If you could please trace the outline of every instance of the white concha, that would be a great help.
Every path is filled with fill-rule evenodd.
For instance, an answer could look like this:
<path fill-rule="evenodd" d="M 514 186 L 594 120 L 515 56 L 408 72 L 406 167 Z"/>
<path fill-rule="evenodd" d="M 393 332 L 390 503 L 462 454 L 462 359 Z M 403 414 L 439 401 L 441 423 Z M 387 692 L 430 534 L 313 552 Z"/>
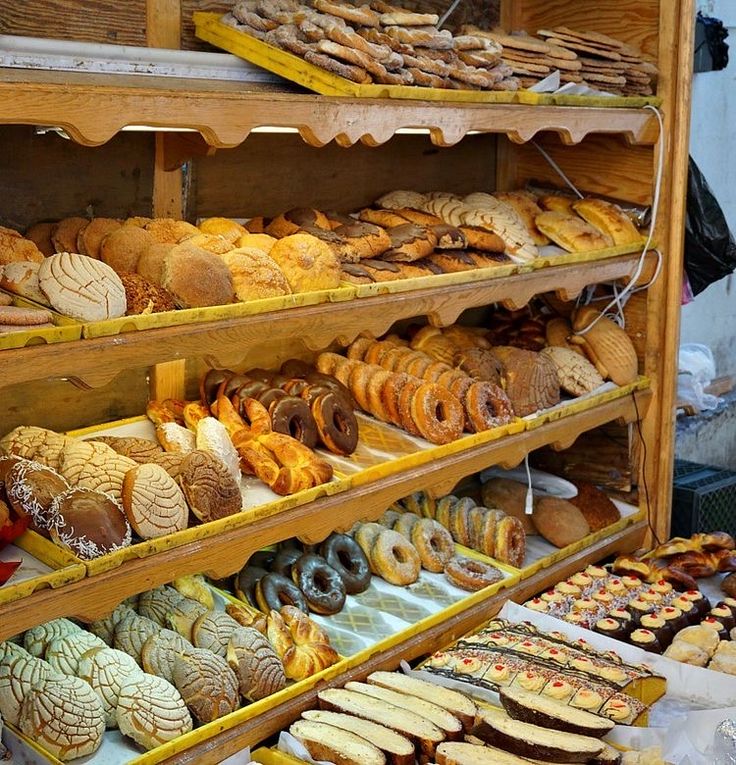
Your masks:
<path fill-rule="evenodd" d="M 23 644 L 26 650 L 33 656 L 39 658 L 44 658 L 48 645 L 55 639 L 67 636 L 72 633 L 81 632 L 81 628 L 69 620 L 64 618 L 58 618 L 32 628 L 27 630 L 23 638 Z"/>
<path fill-rule="evenodd" d="M 81 679 L 88 683 L 100 698 L 105 715 L 106 728 L 117 728 L 116 710 L 121 686 L 129 679 L 134 677 L 142 672 L 132 657 L 121 651 L 109 647 L 97 650 L 90 651 L 83 655 L 79 662 L 78 674 Z"/>
<path fill-rule="evenodd" d="M 48 645 L 46 651 L 46 659 L 54 670 L 64 675 L 77 676 L 79 660 L 86 652 L 93 649 L 107 647 L 103 640 L 88 632 L 82 631 L 67 634 L 66 636 L 54 639 Z"/>
<path fill-rule="evenodd" d="M 17 651 L 7 651 L 4 657 L 0 662 L 0 716 L 7 722 L 17 726 L 19 721 L 22 702 L 34 684 L 53 674 L 53 670 L 47 662 L 32 656 L 21 649 Z"/>

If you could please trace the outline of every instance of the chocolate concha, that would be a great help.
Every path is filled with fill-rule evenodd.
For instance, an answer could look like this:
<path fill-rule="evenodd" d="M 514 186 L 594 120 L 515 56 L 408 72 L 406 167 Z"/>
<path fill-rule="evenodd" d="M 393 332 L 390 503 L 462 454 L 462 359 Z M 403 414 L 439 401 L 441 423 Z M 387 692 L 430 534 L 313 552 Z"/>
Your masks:
<path fill-rule="evenodd" d="M 522 417 L 558 404 L 560 400 L 560 392 L 556 369 L 551 360 L 537 353 L 508 346 L 498 346 L 493 348 L 494 355 L 499 358 L 503 366 L 502 377 L 503 387 L 513 406 L 515 414 Z"/>
<path fill-rule="evenodd" d="M 69 633 L 65 636 L 52 640 L 47 647 L 45 657 L 48 662 L 55 671 L 67 676 L 76 676 L 78 671 L 78 665 L 81 658 L 86 652 L 98 648 L 107 648 L 106 644 L 98 637 L 88 632 L 82 631 Z"/>
<path fill-rule="evenodd" d="M 189 509 L 183 493 L 176 480 L 170 476 L 163 467 L 152 463 L 148 463 L 135 466 L 126 472 L 122 481 L 121 494 L 122 505 L 127 518 L 133 529 L 142 539 L 150 539 L 184 530 L 188 523 Z"/>
<path fill-rule="evenodd" d="M 54 431 L 33 426 L 19 426 L 0 439 L 0 454 L 14 455 L 39 462 L 55 470 L 59 470 L 60 464 L 60 455 L 62 450 L 71 439 Z"/>
<path fill-rule="evenodd" d="M 500 384 L 500 376 L 502 368 L 502 364 L 491 350 L 480 348 L 471 348 L 455 352 L 452 363 L 463 372 L 474 379 L 493 382 L 495 384 Z"/>
<path fill-rule="evenodd" d="M 160 631 L 161 627 L 152 620 L 132 612 L 123 617 L 116 626 L 114 632 L 113 647 L 130 655 L 140 666 L 141 660 L 141 651 L 148 638 Z"/>
<path fill-rule="evenodd" d="M 192 628 L 196 620 L 208 611 L 202 604 L 190 598 L 182 596 L 172 607 L 166 618 L 167 625 L 187 639 L 190 642 L 192 642 Z"/>
<path fill-rule="evenodd" d="M 162 678 L 151 675 L 140 673 L 123 684 L 120 689 L 117 710 L 117 720 L 121 733 L 131 738 L 148 751 L 187 733 L 192 730 L 192 719 L 178 690 L 170 683 Z"/>
<path fill-rule="evenodd" d="M 90 685 L 100 698 L 105 716 L 105 723 L 107 728 L 118 728 L 116 712 L 120 690 L 122 685 L 137 674 L 143 674 L 133 658 L 124 652 L 109 647 L 86 652 L 79 661 L 78 676 Z"/>
<path fill-rule="evenodd" d="M 59 638 L 64 637 L 70 634 L 82 632 L 81 628 L 69 620 L 64 618 L 58 618 L 32 628 L 27 630 L 23 638 L 23 644 L 25 649 L 33 656 L 39 658 L 45 658 L 46 649 L 53 640 Z"/>
<path fill-rule="evenodd" d="M 156 441 L 137 437 L 124 437 L 107 436 L 103 437 L 95 437 L 95 441 L 106 444 L 116 452 L 132 459 L 137 463 L 142 464 L 149 462 L 164 453 L 163 449 Z"/>
<path fill-rule="evenodd" d="M 240 627 L 239 623 L 225 612 L 214 611 L 210 610 L 195 621 L 192 628 L 192 637 L 194 645 L 198 648 L 210 650 L 222 658 L 226 657 L 228 644 L 234 632 Z"/>
<path fill-rule="evenodd" d="M 54 673 L 50 665 L 46 662 L 32 656 L 24 651 L 8 651 L 0 664 L 0 718 L 13 725 L 17 726 L 19 722 L 22 703 L 25 697 L 34 685 Z"/>
<path fill-rule="evenodd" d="M 33 741 L 61 760 L 66 761 L 94 753 L 100 747 L 105 727 L 105 719 L 101 701 L 89 685 L 79 678 L 52 675 L 34 685 L 23 701 L 19 724 L 20 730 Z"/>
<path fill-rule="evenodd" d="M 237 675 L 241 695 L 252 701 L 256 701 L 282 689 L 286 683 L 284 667 L 275 650 L 264 636 L 258 630 L 248 627 L 241 627 L 232 634 L 227 650 L 227 662 Z"/>
<path fill-rule="evenodd" d="M 242 510 L 242 499 L 239 482 L 235 480 L 223 463 L 216 457 L 208 452 L 196 450 L 185 456 L 178 479 L 191 510 L 200 521 L 207 522 L 232 515 Z"/>
<path fill-rule="evenodd" d="M 164 452 L 151 458 L 147 461 L 161 466 L 172 478 L 177 479 L 181 471 L 181 467 L 185 454 L 177 452 Z"/>
<path fill-rule="evenodd" d="M 114 638 L 114 630 L 118 623 L 127 615 L 133 612 L 133 608 L 125 602 L 118 605 L 108 616 L 87 625 L 87 629 L 105 642 L 108 646 L 112 646 Z"/>
<path fill-rule="evenodd" d="M 85 560 L 90 560 L 129 546 L 132 540 L 131 528 L 119 504 L 105 494 L 86 488 L 72 488 L 56 497 L 52 503 L 50 513 L 49 532 L 54 542 Z"/>
<path fill-rule="evenodd" d="M 174 683 L 194 716 L 202 723 L 210 722 L 234 711 L 239 707 L 238 680 L 234 672 L 222 658 L 207 650 L 195 648 L 177 657 L 174 664 Z"/>
<path fill-rule="evenodd" d="M 12 467 L 8 472 L 5 482 L 5 493 L 10 504 L 18 515 L 29 518 L 33 529 L 45 534 L 50 527 L 51 517 L 51 508 L 54 498 L 69 489 L 68 483 L 60 474 L 36 461 L 23 460 Z"/>
<path fill-rule="evenodd" d="M 167 584 L 139 594 L 138 609 L 139 614 L 152 620 L 163 627 L 167 626 L 167 617 L 177 603 L 183 596 Z"/>
<path fill-rule="evenodd" d="M 185 653 L 193 648 L 192 644 L 178 633 L 172 630 L 164 628 L 147 639 L 141 651 L 141 663 L 143 668 L 147 673 L 156 675 L 173 683 L 173 673 L 175 661 L 178 656 Z"/>

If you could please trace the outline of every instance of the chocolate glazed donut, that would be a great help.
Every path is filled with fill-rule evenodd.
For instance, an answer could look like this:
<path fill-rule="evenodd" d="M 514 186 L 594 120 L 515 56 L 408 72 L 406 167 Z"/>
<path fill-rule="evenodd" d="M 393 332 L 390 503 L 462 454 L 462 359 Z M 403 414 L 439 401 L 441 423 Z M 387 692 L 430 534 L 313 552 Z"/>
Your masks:
<path fill-rule="evenodd" d="M 331 567 L 335 569 L 342 578 L 347 594 L 358 594 L 365 591 L 369 587 L 371 579 L 371 574 L 368 560 L 364 552 L 353 538 L 345 534 L 334 533 L 323 542 L 320 548 L 320 553 Z"/>
<path fill-rule="evenodd" d="M 291 436 L 310 448 L 316 446 L 318 439 L 317 427 L 312 414 L 308 406 L 302 399 L 295 396 L 286 396 L 272 405 L 269 409 L 273 431 Z"/>
<path fill-rule="evenodd" d="M 280 400 L 288 395 L 286 392 L 279 388 L 269 388 L 256 396 L 259 402 L 270 412 L 271 405 Z"/>
<path fill-rule="evenodd" d="M 256 591 L 257 583 L 269 573 L 265 569 L 255 565 L 247 565 L 234 577 L 234 589 L 236 594 L 239 599 L 257 608 Z"/>
<path fill-rule="evenodd" d="M 276 573 L 268 573 L 257 582 L 256 590 L 257 607 L 267 615 L 272 610 L 279 612 L 284 605 L 291 605 L 306 613 L 310 610 L 305 597 L 295 583 L 286 577 Z"/>
<path fill-rule="evenodd" d="M 293 549 L 281 549 L 273 559 L 270 566 L 270 570 L 283 576 L 287 577 L 291 577 L 291 567 L 303 554 L 303 550 Z"/>
<path fill-rule="evenodd" d="M 303 594 L 310 609 L 316 613 L 326 615 L 331 615 L 339 612 L 345 603 L 346 593 L 345 585 L 339 573 L 333 568 L 320 556 L 310 553 L 301 556 L 292 567 L 292 578 Z"/>
<path fill-rule="evenodd" d="M 357 447 L 358 441 L 358 423 L 352 408 L 347 408 L 334 391 L 318 396 L 312 403 L 311 410 L 319 436 L 323 443 L 331 452 L 341 455 L 348 455 L 353 453 Z"/>
<path fill-rule="evenodd" d="M 241 374 L 236 374 L 223 382 L 219 388 L 217 395 L 223 395 L 230 399 L 241 386 L 254 382 L 248 377 Z"/>
<path fill-rule="evenodd" d="M 252 380 L 240 385 L 234 393 L 229 397 L 233 406 L 240 415 L 244 417 L 246 416 L 244 405 L 247 398 L 257 398 L 266 391 L 269 390 L 269 386 L 262 382 Z"/>
<path fill-rule="evenodd" d="M 216 400 L 219 387 L 223 383 L 236 375 L 236 373 L 227 369 L 213 369 L 208 370 L 202 378 L 200 382 L 200 399 L 203 405 L 209 406 Z"/>
<path fill-rule="evenodd" d="M 299 359 L 289 359 L 282 364 L 280 370 L 281 374 L 289 378 L 302 378 L 313 372 L 313 366 Z"/>

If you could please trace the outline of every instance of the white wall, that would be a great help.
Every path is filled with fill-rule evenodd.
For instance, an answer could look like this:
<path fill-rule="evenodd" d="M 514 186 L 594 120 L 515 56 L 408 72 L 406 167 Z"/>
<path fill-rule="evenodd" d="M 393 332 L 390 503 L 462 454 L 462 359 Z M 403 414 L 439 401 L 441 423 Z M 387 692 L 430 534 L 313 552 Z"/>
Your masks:
<path fill-rule="evenodd" d="M 707 179 L 723 209 L 732 231 L 736 234 L 736 0 L 699 0 L 698 7 L 705 14 L 720 18 L 729 29 L 729 64 L 727 70 L 694 74 L 693 78 L 690 152 Z M 736 374 L 736 275 L 731 275 L 712 285 L 682 310 L 681 342 L 698 342 L 710 345 L 716 358 L 717 375 Z"/>

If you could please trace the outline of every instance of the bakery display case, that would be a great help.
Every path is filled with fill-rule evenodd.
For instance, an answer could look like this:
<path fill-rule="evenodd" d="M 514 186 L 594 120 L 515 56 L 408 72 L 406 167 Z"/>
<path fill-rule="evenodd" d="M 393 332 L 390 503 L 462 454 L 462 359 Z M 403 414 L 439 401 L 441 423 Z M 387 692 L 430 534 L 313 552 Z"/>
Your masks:
<path fill-rule="evenodd" d="M 52 317 L 53 326 L 0 342 L 3 395 L 8 404 L 0 418 L 0 436 L 21 425 L 48 428 L 63 438 L 152 438 L 159 421 L 142 416 L 150 402 L 200 399 L 199 384 L 209 369 L 277 369 L 291 358 L 319 366 L 335 354 L 346 361 L 356 338 L 394 335 L 407 345 L 417 323 L 442 330 L 454 324 L 491 326 L 493 304 L 513 313 L 541 295 L 553 307 L 592 297 L 597 285 L 635 285 L 624 311 L 634 376 L 477 432 L 459 432 L 446 444 L 398 429 L 369 409 L 358 415 L 362 443 L 354 456 L 325 455 L 331 478 L 284 495 L 247 484 L 245 512 L 173 527 L 170 534 L 147 538 L 98 558 L 68 552 L 31 530 L 2 553 L 25 562 L 0 592 L 0 640 L 63 616 L 93 622 L 109 615 L 123 600 L 194 574 L 221 581 L 239 572 L 256 552 L 296 536 L 305 545 L 319 545 L 333 533 L 378 520 L 393 504 L 421 490 L 442 498 L 469 476 L 492 466 L 515 467 L 534 451 L 561 452 L 602 427 L 617 430 L 616 459 L 629 477 L 621 520 L 558 545 L 535 543 L 522 564 L 499 563 L 503 579 L 477 593 L 435 590 L 441 606 L 413 611 L 396 595 L 397 613 L 369 639 L 348 640 L 363 628 L 358 616 L 338 627 L 340 660 L 302 686 L 298 683 L 187 734 L 143 762 L 215 762 L 284 728 L 317 703 L 317 693 L 431 653 L 477 628 L 510 600 L 521 603 L 608 556 L 627 554 L 669 533 L 674 398 L 689 110 L 692 1 L 546 2 L 501 2 L 501 24 L 505 29 L 584 28 L 616 36 L 658 60 L 657 106 L 582 106 L 521 102 L 476 103 L 383 98 L 310 94 L 291 85 L 248 85 L 212 81 L 13 69 L 0 69 L 0 125 L 6 162 L 7 210 L 0 210 L 3 224 L 24 230 L 33 223 L 82 215 L 99 219 L 149 216 L 196 222 L 217 216 L 242 220 L 278 216 L 296 205 L 320 210 L 361 211 L 394 188 L 467 194 L 561 186 L 556 166 L 586 196 L 614 199 L 644 208 L 659 204 L 647 253 L 643 243 L 539 257 L 533 260 L 393 281 L 344 282 L 334 288 L 247 302 L 98 320 Z M 178 45 L 178 31 L 152 12 L 148 43 Z M 354 613 L 378 608 L 393 586 L 382 583 L 368 606 L 359 603 Z M 72 140 L 33 132 L 52 125 Z M 50 195 L 46 178 L 64 177 L 64 185 Z"/>

